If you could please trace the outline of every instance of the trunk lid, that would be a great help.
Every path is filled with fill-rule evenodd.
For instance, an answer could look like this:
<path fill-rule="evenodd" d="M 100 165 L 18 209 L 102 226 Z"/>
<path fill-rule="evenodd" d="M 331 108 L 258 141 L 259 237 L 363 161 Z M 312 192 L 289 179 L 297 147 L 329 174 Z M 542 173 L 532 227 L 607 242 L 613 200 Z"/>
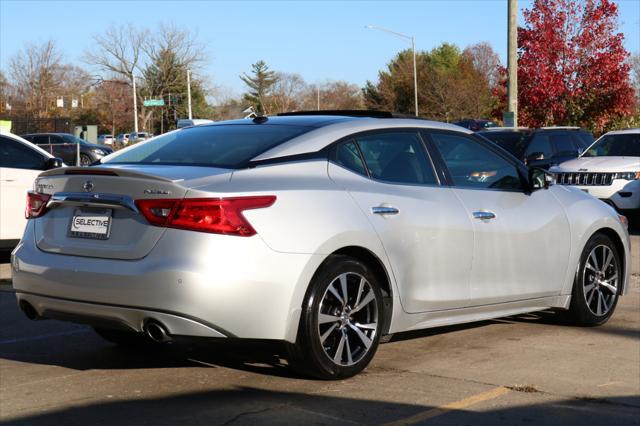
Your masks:
<path fill-rule="evenodd" d="M 144 199 L 182 199 L 190 188 L 200 185 L 204 182 L 224 184 L 230 180 L 232 170 L 206 167 L 172 166 L 141 166 L 119 165 L 115 167 L 76 167 L 55 169 L 42 173 L 34 183 L 36 191 L 52 195 L 49 203 L 50 209 L 44 216 L 34 219 L 36 243 L 39 249 L 52 253 L 100 258 L 133 260 L 143 258 L 151 251 L 166 229 L 151 225 L 136 208 L 134 201 Z M 73 231 L 72 224 L 79 218 L 107 220 L 106 235 Z"/>

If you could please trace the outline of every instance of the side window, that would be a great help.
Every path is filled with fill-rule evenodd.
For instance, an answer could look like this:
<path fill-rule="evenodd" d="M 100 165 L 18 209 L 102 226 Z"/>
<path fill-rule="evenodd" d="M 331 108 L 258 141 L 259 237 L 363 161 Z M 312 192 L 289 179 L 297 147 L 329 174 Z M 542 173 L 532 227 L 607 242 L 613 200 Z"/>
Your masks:
<path fill-rule="evenodd" d="M 525 158 L 534 153 L 538 153 L 539 152 L 543 154 L 545 158 L 549 158 L 553 156 L 553 152 L 549 138 L 549 135 L 539 133 L 534 135 L 532 140 L 525 152 Z"/>
<path fill-rule="evenodd" d="M 44 170 L 45 159 L 43 155 L 19 142 L 7 137 L 0 137 L 0 167 L 10 168 Z"/>
<path fill-rule="evenodd" d="M 50 135 L 49 138 L 49 143 L 54 144 L 61 144 L 65 143 L 65 141 L 62 137 L 55 135 Z"/>
<path fill-rule="evenodd" d="M 36 135 L 29 138 L 31 139 L 29 140 L 38 145 L 44 145 L 49 144 L 49 136 L 47 135 Z"/>
<path fill-rule="evenodd" d="M 567 133 L 563 134 L 553 134 L 550 136 L 550 140 L 555 150 L 557 155 L 569 155 L 574 154 L 578 151 L 573 142 L 571 135 Z"/>
<path fill-rule="evenodd" d="M 432 133 L 431 136 L 440 152 L 456 186 L 466 188 L 491 189 L 522 190 L 522 184 L 516 167 L 500 156 L 473 139 L 460 135 L 437 133 Z"/>
<path fill-rule="evenodd" d="M 392 133 L 380 133 L 357 137 L 356 139 L 365 161 L 371 177 L 377 179 L 389 182 L 411 184 L 437 184 L 438 182 L 424 150 L 422 140 L 417 132 L 394 132 Z"/>
<path fill-rule="evenodd" d="M 359 153 L 358 148 L 354 142 L 347 142 L 339 145 L 336 151 L 336 162 L 341 165 L 350 170 L 362 175 L 367 175 L 366 170 Z"/>

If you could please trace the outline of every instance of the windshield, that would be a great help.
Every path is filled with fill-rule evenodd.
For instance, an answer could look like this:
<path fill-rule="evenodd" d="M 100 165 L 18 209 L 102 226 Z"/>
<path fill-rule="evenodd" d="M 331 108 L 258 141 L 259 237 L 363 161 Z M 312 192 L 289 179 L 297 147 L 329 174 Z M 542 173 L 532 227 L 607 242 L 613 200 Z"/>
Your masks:
<path fill-rule="evenodd" d="M 166 134 L 136 145 L 132 149 L 124 151 L 103 163 L 108 164 L 162 164 L 207 166 L 227 168 L 238 168 L 256 156 L 276 146 L 313 129 L 309 127 L 281 125 L 272 125 L 240 124 L 238 125 L 221 125 L 192 127 Z"/>
<path fill-rule="evenodd" d="M 517 158 L 522 159 L 527 145 L 527 134 L 519 132 L 506 132 L 489 131 L 485 132 L 481 132 L 480 134 L 498 145 L 502 148 L 506 150 Z"/>
<path fill-rule="evenodd" d="M 627 134 L 621 134 L 605 135 L 593 144 L 583 155 L 583 157 L 612 156 L 625 156 L 640 157 L 640 133 L 633 134 L 629 133 Z"/>

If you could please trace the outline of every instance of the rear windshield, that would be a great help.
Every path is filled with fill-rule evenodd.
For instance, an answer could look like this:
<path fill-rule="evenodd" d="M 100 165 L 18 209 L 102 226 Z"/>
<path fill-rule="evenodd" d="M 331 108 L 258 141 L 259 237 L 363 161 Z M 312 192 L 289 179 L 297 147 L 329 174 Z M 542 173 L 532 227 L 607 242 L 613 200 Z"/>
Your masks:
<path fill-rule="evenodd" d="M 277 125 L 238 124 L 240 125 L 222 125 L 193 127 L 159 136 L 146 142 L 136 145 L 132 149 L 124 151 L 103 163 L 110 164 L 162 164 L 208 166 L 226 168 L 236 168 L 241 167 L 254 157 L 276 146 L 313 129 L 309 127 Z"/>
<path fill-rule="evenodd" d="M 492 131 L 490 132 L 482 132 L 481 135 L 495 143 L 513 155 L 517 158 L 522 159 L 528 143 L 528 134 L 517 132 L 498 132 Z"/>
<path fill-rule="evenodd" d="M 637 134 L 622 134 L 606 135 L 601 138 L 583 154 L 583 157 L 610 156 L 625 156 L 640 157 L 640 134 L 636 133 Z"/>

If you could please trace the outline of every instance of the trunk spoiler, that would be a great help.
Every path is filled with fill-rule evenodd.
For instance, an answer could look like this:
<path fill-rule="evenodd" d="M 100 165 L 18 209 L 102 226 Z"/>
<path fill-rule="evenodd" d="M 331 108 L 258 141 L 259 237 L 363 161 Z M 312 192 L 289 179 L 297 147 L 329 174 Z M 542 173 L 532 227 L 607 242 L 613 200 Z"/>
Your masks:
<path fill-rule="evenodd" d="M 68 175 L 104 176 L 115 176 L 135 178 L 141 178 L 158 181 L 175 183 L 174 180 L 164 177 L 132 170 L 115 168 L 91 166 L 93 167 L 64 167 L 52 169 L 44 172 L 39 175 L 39 177 L 48 177 Z"/>

